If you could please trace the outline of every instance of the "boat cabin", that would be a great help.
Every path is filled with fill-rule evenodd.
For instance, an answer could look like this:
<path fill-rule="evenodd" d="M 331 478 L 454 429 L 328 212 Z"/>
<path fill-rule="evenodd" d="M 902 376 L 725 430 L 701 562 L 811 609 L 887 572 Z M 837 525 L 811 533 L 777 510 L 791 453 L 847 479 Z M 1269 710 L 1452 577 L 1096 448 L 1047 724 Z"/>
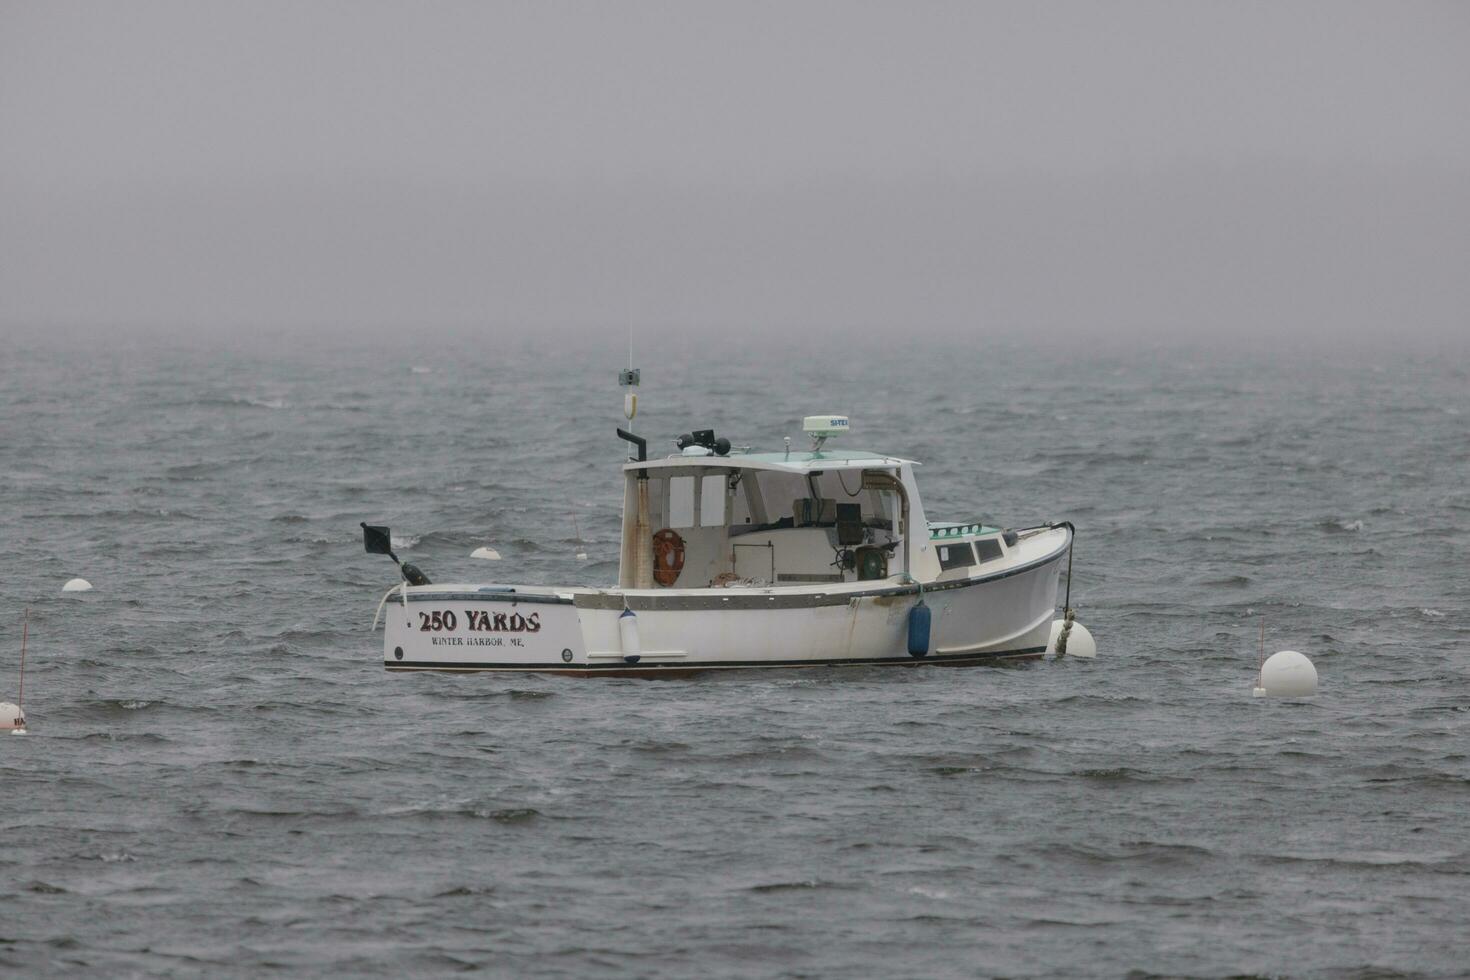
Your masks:
<path fill-rule="evenodd" d="M 631 589 L 806 586 L 890 579 L 930 581 L 941 572 L 917 491 L 910 460 L 855 450 L 719 454 L 708 446 L 691 445 L 669 458 L 629 462 L 624 468 L 626 481 L 619 586 Z"/>

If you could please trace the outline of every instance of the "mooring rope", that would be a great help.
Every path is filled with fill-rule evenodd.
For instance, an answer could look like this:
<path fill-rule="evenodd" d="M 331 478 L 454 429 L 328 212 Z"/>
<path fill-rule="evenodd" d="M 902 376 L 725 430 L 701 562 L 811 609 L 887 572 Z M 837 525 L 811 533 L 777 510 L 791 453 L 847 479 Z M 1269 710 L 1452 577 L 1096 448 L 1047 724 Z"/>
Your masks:
<path fill-rule="evenodd" d="M 1070 588 L 1072 581 L 1073 553 L 1073 547 L 1075 540 L 1075 527 L 1069 522 L 1061 522 L 1055 526 L 1068 528 L 1069 534 L 1067 579 L 1064 603 L 1064 614 L 1063 625 L 1058 637 L 1056 645 L 1056 656 L 1060 657 L 1066 654 L 1067 644 L 1075 617 L 1075 613 L 1070 603 Z"/>

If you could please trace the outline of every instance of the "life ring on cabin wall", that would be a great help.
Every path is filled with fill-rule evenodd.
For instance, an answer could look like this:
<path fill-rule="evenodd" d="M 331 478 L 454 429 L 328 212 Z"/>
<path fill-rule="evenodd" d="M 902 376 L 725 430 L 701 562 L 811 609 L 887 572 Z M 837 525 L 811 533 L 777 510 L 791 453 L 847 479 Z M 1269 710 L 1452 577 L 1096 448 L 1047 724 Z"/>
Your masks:
<path fill-rule="evenodd" d="M 684 564 L 685 552 L 685 543 L 681 536 L 671 529 L 666 528 L 654 533 L 652 540 L 654 563 L 654 577 L 658 584 L 665 587 L 673 585 L 677 580 Z"/>

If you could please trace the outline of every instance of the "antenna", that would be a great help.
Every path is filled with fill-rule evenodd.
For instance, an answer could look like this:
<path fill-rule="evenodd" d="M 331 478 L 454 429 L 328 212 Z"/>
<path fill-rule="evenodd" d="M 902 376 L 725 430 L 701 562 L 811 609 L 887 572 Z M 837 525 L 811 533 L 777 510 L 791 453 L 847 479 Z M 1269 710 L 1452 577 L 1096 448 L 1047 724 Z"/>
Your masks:
<path fill-rule="evenodd" d="M 27 605 L 24 610 L 23 621 L 23 629 L 20 668 L 20 673 L 17 708 L 22 709 L 21 713 L 23 718 L 24 694 L 24 681 L 26 650 L 28 634 L 28 614 L 29 610 Z"/>
<path fill-rule="evenodd" d="M 1265 697 L 1268 693 L 1264 683 L 1264 666 L 1265 662 L 1264 649 L 1265 617 L 1263 614 L 1261 620 L 1259 657 L 1258 662 L 1258 675 L 1257 684 L 1252 690 L 1252 697 Z M 1315 674 L 1314 676 L 1314 688 L 1315 686 Z"/>
<path fill-rule="evenodd" d="M 8 732 L 13 735 L 24 735 L 28 731 L 23 708 L 24 700 L 24 679 L 28 632 L 29 606 L 24 611 L 22 634 L 20 673 L 20 691 L 17 705 L 6 702 L 0 702 L 0 732 Z"/>
<path fill-rule="evenodd" d="M 1265 618 L 1263 614 L 1261 618 L 1260 641 L 1258 660 L 1258 686 L 1264 687 L 1262 682 L 1263 678 L 1264 656 L 1264 644 Z"/>
<path fill-rule="evenodd" d="M 576 543 L 580 545 L 585 543 L 581 535 L 579 526 L 576 518 L 575 509 L 570 514 L 573 524 Z M 579 551 L 575 553 L 575 559 L 579 561 L 584 561 L 589 557 L 585 551 Z"/>

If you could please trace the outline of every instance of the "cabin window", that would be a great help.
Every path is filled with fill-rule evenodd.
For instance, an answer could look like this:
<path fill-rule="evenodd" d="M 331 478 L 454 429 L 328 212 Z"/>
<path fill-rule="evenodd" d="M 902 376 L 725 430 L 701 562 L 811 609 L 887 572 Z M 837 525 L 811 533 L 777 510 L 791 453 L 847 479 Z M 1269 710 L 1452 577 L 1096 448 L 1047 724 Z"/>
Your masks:
<path fill-rule="evenodd" d="M 744 493 L 744 501 L 746 516 L 746 523 L 765 524 L 768 519 L 760 481 L 754 471 L 744 471 L 740 483 Z"/>
<path fill-rule="evenodd" d="M 892 494 L 887 491 L 869 490 L 869 500 L 873 520 L 881 526 L 891 527 L 889 516 L 896 508 L 892 507 L 891 502 Z"/>
<path fill-rule="evenodd" d="M 998 541 L 991 539 L 983 539 L 975 542 L 979 560 L 982 563 L 1002 557 L 1002 549 Z"/>
<path fill-rule="evenodd" d="M 672 528 L 686 528 L 694 526 L 695 480 L 694 476 L 677 476 L 669 479 L 669 502 L 667 527 Z"/>
<path fill-rule="evenodd" d="M 956 544 L 942 545 L 938 546 L 937 551 L 942 569 L 947 570 L 960 567 L 965 567 L 974 564 L 973 552 L 969 543 L 954 543 Z"/>
<path fill-rule="evenodd" d="M 722 473 L 703 476 L 701 481 L 700 518 L 700 526 L 723 526 L 726 520 L 725 511 L 726 492 L 725 487 L 725 477 Z"/>

